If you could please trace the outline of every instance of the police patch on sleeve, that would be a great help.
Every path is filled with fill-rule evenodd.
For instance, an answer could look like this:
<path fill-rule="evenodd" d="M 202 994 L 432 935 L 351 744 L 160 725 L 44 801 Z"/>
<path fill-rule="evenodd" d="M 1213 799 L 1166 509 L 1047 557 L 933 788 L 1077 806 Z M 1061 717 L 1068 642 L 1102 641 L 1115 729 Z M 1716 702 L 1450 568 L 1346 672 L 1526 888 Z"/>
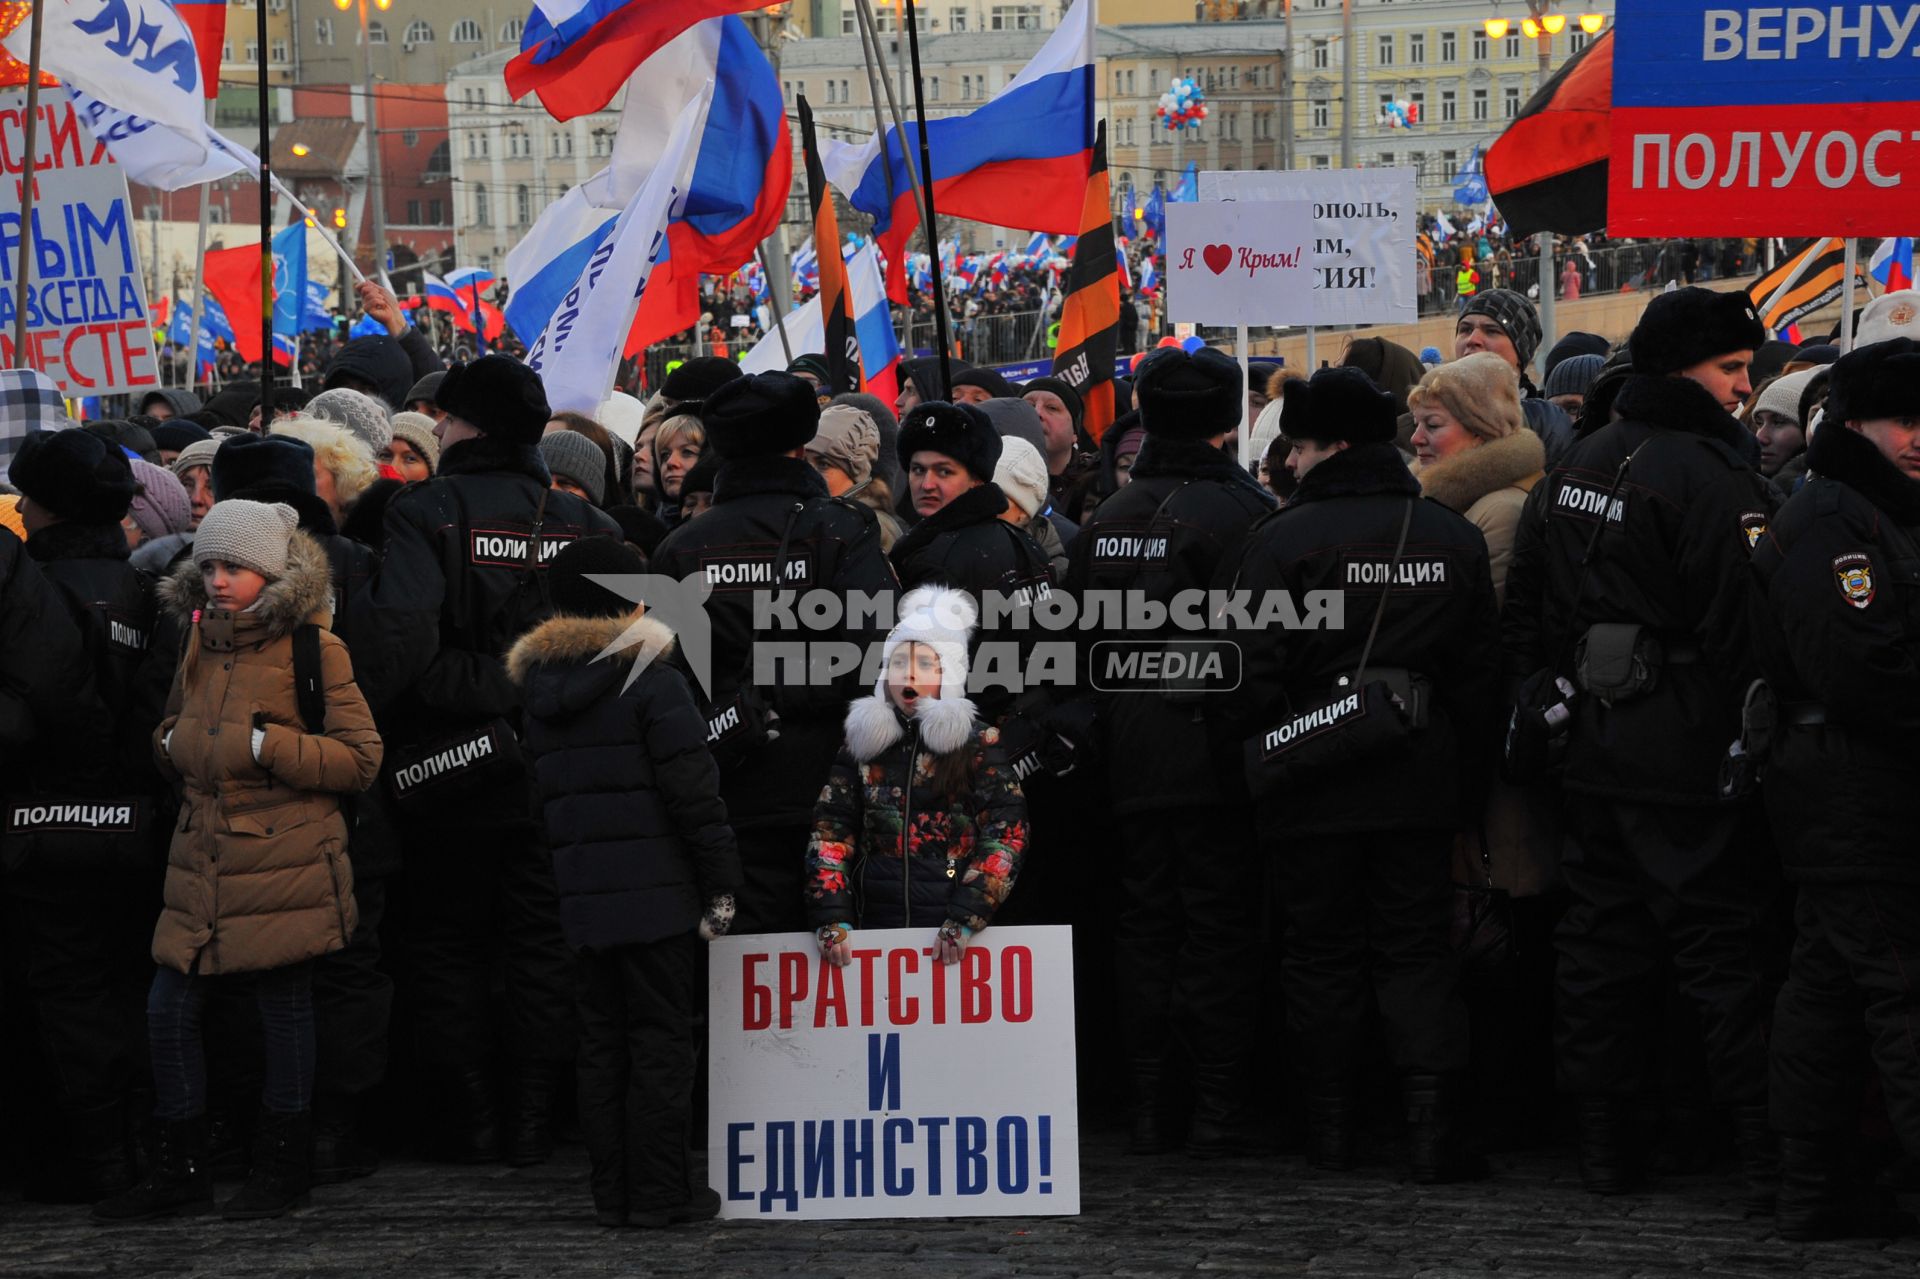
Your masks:
<path fill-rule="evenodd" d="M 1768 514 L 1764 511 L 1748 511 L 1740 513 L 1739 524 L 1751 551 L 1756 548 L 1758 541 L 1766 535 L 1768 524 Z"/>
<path fill-rule="evenodd" d="M 1873 600 L 1875 591 L 1870 560 L 1866 554 L 1855 552 L 1835 557 L 1832 562 L 1837 588 L 1848 603 L 1858 609 L 1866 609 Z"/>

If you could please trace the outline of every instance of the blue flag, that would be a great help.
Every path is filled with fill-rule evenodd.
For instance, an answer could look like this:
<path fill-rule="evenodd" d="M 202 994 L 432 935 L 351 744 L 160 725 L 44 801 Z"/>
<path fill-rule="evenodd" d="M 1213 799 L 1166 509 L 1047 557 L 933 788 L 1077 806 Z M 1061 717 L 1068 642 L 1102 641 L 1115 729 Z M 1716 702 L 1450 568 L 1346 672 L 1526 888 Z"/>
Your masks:
<path fill-rule="evenodd" d="M 1157 238 L 1164 241 L 1165 235 L 1165 195 L 1157 184 L 1144 205 L 1143 220 L 1147 228 Z"/>
<path fill-rule="evenodd" d="M 302 329 L 308 289 L 308 274 L 306 228 L 301 220 L 275 233 L 272 243 L 274 266 L 274 302 L 273 333 L 292 341 Z"/>
<path fill-rule="evenodd" d="M 1197 177 L 1197 162 L 1190 162 L 1186 170 L 1169 198 L 1173 202 L 1198 202 Z"/>

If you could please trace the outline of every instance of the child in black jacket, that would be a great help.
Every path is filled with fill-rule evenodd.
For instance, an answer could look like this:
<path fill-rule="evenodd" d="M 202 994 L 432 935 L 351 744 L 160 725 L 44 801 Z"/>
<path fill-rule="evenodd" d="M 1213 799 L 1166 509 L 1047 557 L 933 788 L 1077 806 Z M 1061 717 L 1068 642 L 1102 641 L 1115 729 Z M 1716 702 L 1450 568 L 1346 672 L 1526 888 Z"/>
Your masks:
<path fill-rule="evenodd" d="M 525 742 L 531 754 L 559 891 L 562 929 L 577 958 L 576 998 L 581 1027 L 578 1073 L 579 1114 L 590 1152 L 592 1193 L 600 1224 L 656 1227 L 714 1217 L 719 1197 L 690 1181 L 688 1159 L 695 1060 L 693 1033 L 697 936 L 709 940 L 726 932 L 742 872 L 700 713 L 684 677 L 665 660 L 674 642 L 672 631 L 587 575 L 644 573 L 646 565 L 632 549 L 611 539 L 589 538 L 572 543 L 553 559 L 548 583 L 557 615 L 519 639 L 508 655 L 508 672 L 525 693 Z"/>

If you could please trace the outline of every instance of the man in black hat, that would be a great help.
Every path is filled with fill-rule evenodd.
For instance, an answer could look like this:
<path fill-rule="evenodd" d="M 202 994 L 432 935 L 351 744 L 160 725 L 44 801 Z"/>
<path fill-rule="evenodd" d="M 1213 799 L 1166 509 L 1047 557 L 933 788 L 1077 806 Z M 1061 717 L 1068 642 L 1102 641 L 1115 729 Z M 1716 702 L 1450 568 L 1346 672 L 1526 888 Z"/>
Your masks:
<path fill-rule="evenodd" d="M 1507 583 L 1505 643 L 1512 678 L 1544 686 L 1549 675 L 1577 684 L 1567 738 L 1564 873 L 1572 901 L 1559 930 L 1557 1070 L 1560 1088 L 1577 1096 L 1582 1181 L 1596 1194 L 1622 1193 L 1638 1183 L 1642 1170 L 1633 1114 L 1647 1056 L 1637 1033 L 1667 965 L 1701 1014 L 1715 1101 L 1734 1110 L 1753 1211 L 1765 1211 L 1772 1195 L 1762 991 L 1750 935 L 1760 908 L 1751 848 L 1735 843 L 1740 807 L 1721 796 L 1718 765 L 1740 727 L 1741 697 L 1754 671 L 1747 618 L 1751 548 L 1765 535 L 1773 504 L 1750 432 L 1729 414 L 1749 393 L 1747 367 L 1766 332 L 1746 295 L 1685 288 L 1653 298 L 1629 342 L 1633 370 L 1612 406 L 1616 419 L 1583 435 L 1528 498 Z"/>
<path fill-rule="evenodd" d="M 795 678 L 780 670 L 777 684 L 756 677 L 755 644 L 855 645 L 861 655 L 884 639 L 888 618 L 848 611 L 832 630 L 801 632 L 754 628 L 755 608 L 782 591 L 884 596 L 896 590 L 896 579 L 880 547 L 878 524 L 869 508 L 831 496 L 803 449 L 818 431 L 819 408 L 812 384 L 789 373 L 771 372 L 731 379 L 707 395 L 701 414 L 710 445 L 721 459 L 711 509 L 675 528 L 650 556 L 649 571 L 679 579 L 698 576 L 712 587 L 704 606 L 711 633 L 710 743 L 720 763 L 722 794 L 737 837 L 743 874 L 735 932 L 804 931 L 804 851 L 816 801 L 840 740 L 847 704 L 865 691 L 857 668 L 828 678 Z M 772 736 L 755 726 L 765 710 L 777 717 Z"/>
<path fill-rule="evenodd" d="M 458 1154 L 475 1162 L 499 1157 L 500 1137 L 492 1094 L 495 1018 L 490 994 L 496 949 L 504 956 L 506 1041 L 514 1078 L 514 1107 L 506 1139 L 511 1162 L 538 1163 L 550 1150 L 549 1119 L 560 1071 L 571 1055 L 567 954 L 560 935 L 551 866 L 535 832 L 530 780 L 513 739 L 521 698 L 501 659 L 514 640 L 548 615 L 544 568 L 562 547 L 585 536 L 620 536 L 617 524 L 582 498 L 554 490 L 537 445 L 551 414 L 538 376 L 514 358 L 493 354 L 449 369 L 435 396 L 445 415 L 435 429 L 444 449 L 435 476 L 395 494 L 384 515 L 385 556 L 367 589 L 352 601 L 355 671 L 388 745 L 383 777 L 405 851 L 414 1017 L 422 1060 L 443 1088 Z"/>
<path fill-rule="evenodd" d="M 1158 690 L 1137 690 L 1103 698 L 1109 787 L 1125 854 L 1119 878 L 1124 896 L 1117 936 L 1128 1067 L 1133 1091 L 1134 1150 L 1145 1155 L 1168 1150 L 1177 1133 L 1169 1084 L 1169 1058 L 1183 1045 L 1192 1067 L 1193 1118 L 1186 1149 L 1195 1156 L 1237 1153 L 1252 1139 L 1245 1112 L 1257 917 L 1249 886 L 1259 882 L 1251 850 L 1251 817 L 1243 794 L 1228 797 L 1211 765 L 1197 697 L 1175 703 Z M 1135 394 L 1146 435 L 1128 483 L 1102 504 L 1074 541 L 1069 588 L 1083 602 L 1089 591 L 1124 592 L 1164 607 L 1182 592 L 1205 592 L 1223 560 L 1236 554 L 1248 530 L 1275 502 L 1221 447 L 1241 417 L 1241 376 L 1237 363 L 1209 347 L 1193 354 L 1169 347 L 1149 354 L 1136 371 Z M 1126 640 L 1173 652 L 1204 638 L 1169 622 L 1150 631 L 1085 633 L 1080 678 L 1113 687 L 1097 664 L 1122 650 L 1099 641 Z"/>
<path fill-rule="evenodd" d="M 1770 1108 L 1782 1148 L 1777 1230 L 1794 1240 L 1905 1234 L 1915 1222 L 1894 1210 L 1890 1197 L 1850 1178 L 1859 1099 L 1857 1064 L 1870 1053 L 1893 1128 L 1909 1156 L 1920 1156 L 1920 1061 L 1910 1031 L 1920 1016 L 1920 994 L 1908 958 L 1920 951 L 1920 863 L 1914 856 L 1909 791 L 1911 739 L 1920 726 L 1920 617 L 1902 582 L 1920 552 L 1920 343 L 1899 338 L 1857 349 L 1832 365 L 1826 417 L 1809 450 L 1811 477 L 1780 510 L 1754 552 L 1753 629 L 1757 659 L 1781 711 L 1763 779 L 1763 794 L 1787 875 L 1797 883 L 1796 943 L 1788 978 L 1776 1005 L 1771 1045 Z"/>
<path fill-rule="evenodd" d="M 1395 401 L 1357 369 L 1334 367 L 1288 389 L 1285 425 L 1297 488 L 1285 507 L 1256 526 L 1215 578 L 1215 586 L 1244 592 L 1245 619 L 1230 616 L 1221 634 L 1245 653 L 1241 691 L 1207 706 L 1236 761 L 1246 760 L 1260 847 L 1276 860 L 1274 915 L 1286 919 L 1284 981 L 1290 1034 L 1309 1093 L 1312 1158 L 1320 1168 L 1351 1167 L 1370 980 L 1407 1109 L 1410 1171 L 1417 1182 L 1450 1180 L 1483 1172 L 1455 1131 L 1460 1073 L 1467 1065 L 1467 1023 L 1449 939 L 1449 884 L 1454 834 L 1477 821 L 1480 765 L 1494 720 L 1498 632 L 1487 548 L 1479 529 L 1437 503 L 1424 501 L 1397 448 Z M 1326 748 L 1336 734 L 1351 753 L 1317 767 L 1294 751 Z M 1338 595 L 1341 621 L 1310 620 L 1318 591 Z M 1380 681 L 1391 690 L 1391 707 L 1353 696 Z"/>

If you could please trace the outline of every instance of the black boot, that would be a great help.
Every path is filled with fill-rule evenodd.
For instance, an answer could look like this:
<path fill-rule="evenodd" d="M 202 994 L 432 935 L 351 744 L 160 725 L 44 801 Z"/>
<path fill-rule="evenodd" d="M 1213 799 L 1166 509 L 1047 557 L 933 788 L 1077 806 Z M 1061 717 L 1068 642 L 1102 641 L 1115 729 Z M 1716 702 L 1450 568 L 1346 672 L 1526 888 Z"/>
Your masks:
<path fill-rule="evenodd" d="M 460 1161 L 474 1164 L 492 1162 L 501 1158 L 501 1137 L 491 1078 L 485 1070 L 470 1070 L 454 1076 L 450 1081 L 447 1122 L 452 1157 Z"/>
<path fill-rule="evenodd" d="M 250 1171 L 249 1141 L 250 1133 L 240 1120 L 224 1108 L 216 1107 L 209 1110 L 207 1155 L 206 1161 L 212 1175 L 218 1180 L 243 1179 Z"/>
<path fill-rule="evenodd" d="M 1186 1143 L 1187 1157 L 1198 1159 L 1248 1157 L 1272 1153 L 1272 1145 L 1251 1120 L 1241 1086 L 1245 1073 L 1235 1064 L 1195 1065 L 1193 1083 L 1194 1109 Z"/>
<path fill-rule="evenodd" d="M 1409 1176 L 1417 1185 L 1474 1180 L 1487 1176 L 1488 1169 L 1483 1157 L 1466 1149 L 1458 1123 L 1458 1101 L 1454 1091 L 1440 1075 L 1408 1075 L 1403 1081 L 1402 1088 L 1407 1126 Z"/>
<path fill-rule="evenodd" d="M 271 1219 L 308 1204 L 310 1179 L 311 1111 L 285 1114 L 263 1111 L 256 1122 L 252 1171 L 239 1190 L 221 1206 L 222 1216 L 229 1220 Z"/>
<path fill-rule="evenodd" d="M 379 1152 L 359 1139 L 357 1107 L 353 1097 L 334 1094 L 316 1094 L 313 1103 L 313 1133 L 311 1171 L 311 1183 L 317 1185 L 337 1184 L 371 1175 L 379 1166 Z"/>
<path fill-rule="evenodd" d="M 1780 1175 L 1775 1213 L 1777 1233 L 1785 1240 L 1803 1242 L 1855 1238 L 1889 1238 L 1912 1234 L 1919 1224 L 1911 1214 L 1899 1209 L 1892 1195 L 1883 1190 L 1854 1184 L 1848 1175 L 1846 1141 L 1836 1134 L 1778 1137 Z"/>
<path fill-rule="evenodd" d="M 546 1162 L 553 1153 L 552 1119 L 560 1072 L 559 1064 L 550 1062 L 527 1062 L 520 1065 L 516 1071 L 512 1116 L 507 1133 L 507 1163 L 514 1167 L 526 1167 Z"/>
<path fill-rule="evenodd" d="M 127 1192 L 93 1205 L 93 1216 L 106 1221 L 135 1221 L 204 1212 L 214 1204 L 212 1178 L 207 1162 L 207 1122 L 204 1116 L 186 1120 L 156 1122 L 153 1131 L 151 1165 L 147 1177 Z"/>
<path fill-rule="evenodd" d="M 1585 1094 L 1576 1099 L 1579 1170 L 1583 1185 L 1591 1194 L 1610 1195 L 1629 1193 L 1642 1185 L 1643 1175 L 1634 1131 L 1632 1099 L 1606 1094 Z"/>
<path fill-rule="evenodd" d="M 636 1211 L 629 1214 L 628 1223 L 637 1228 L 661 1228 L 673 1224 L 710 1220 L 718 1215 L 722 1203 L 717 1192 L 709 1188 L 696 1188 L 689 1202 L 672 1208 Z"/>
<path fill-rule="evenodd" d="M 1776 1141 L 1770 1124 L 1768 1104 L 1762 1103 L 1735 1107 L 1733 1114 L 1736 1142 L 1742 1178 L 1742 1207 L 1748 1216 L 1766 1216 L 1774 1211 L 1779 1169 Z"/>
<path fill-rule="evenodd" d="M 1325 1085 L 1314 1090 L 1309 1098 L 1309 1157 L 1313 1166 L 1322 1170 L 1347 1171 L 1354 1166 L 1356 1108 L 1351 1090 L 1343 1085 Z"/>
<path fill-rule="evenodd" d="M 66 1145 L 57 1162 L 43 1175 L 29 1178 L 25 1197 L 34 1202 L 57 1204 L 91 1204 L 126 1192 L 138 1178 L 126 1127 L 124 1106 L 115 1103 L 70 1114 L 65 1127 Z"/>
<path fill-rule="evenodd" d="M 1129 1153 L 1138 1156 L 1160 1155 L 1177 1148 L 1179 1141 L 1175 1123 L 1168 1110 L 1165 1090 L 1164 1059 L 1159 1057 L 1136 1057 L 1130 1060 L 1131 1109 L 1131 1130 Z"/>

